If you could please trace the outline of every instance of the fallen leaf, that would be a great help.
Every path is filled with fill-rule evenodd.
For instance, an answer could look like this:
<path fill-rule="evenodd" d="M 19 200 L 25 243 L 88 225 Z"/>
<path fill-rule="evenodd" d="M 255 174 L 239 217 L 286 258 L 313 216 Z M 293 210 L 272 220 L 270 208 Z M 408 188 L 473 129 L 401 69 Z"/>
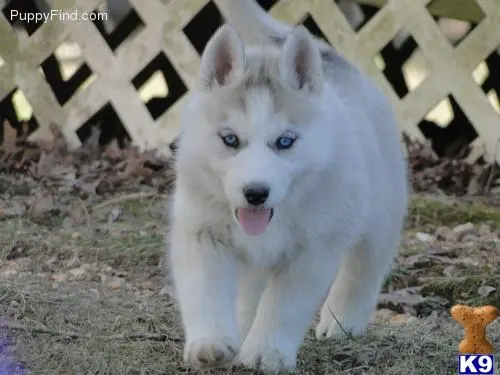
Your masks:
<path fill-rule="evenodd" d="M 121 149 L 120 148 L 116 139 L 114 139 L 110 144 L 105 147 L 104 152 L 103 152 L 106 157 L 114 161 L 118 160 L 123 158 L 123 150 Z"/>
<path fill-rule="evenodd" d="M 5 163 L 15 153 L 19 150 L 17 143 L 17 130 L 10 124 L 8 120 L 4 120 L 3 125 L 3 139 L 0 145 L 0 156 L 1 154 L 0 162 Z"/>
<path fill-rule="evenodd" d="M 125 284 L 125 280 L 120 278 L 115 278 L 107 284 L 107 288 L 110 290 L 117 290 L 121 289 L 124 285 Z"/>
<path fill-rule="evenodd" d="M 154 284 L 153 282 L 149 281 L 145 281 L 141 283 L 140 286 L 141 289 L 153 290 L 155 289 Z"/>
<path fill-rule="evenodd" d="M 410 293 L 407 289 L 403 289 L 394 292 L 390 294 L 385 293 L 381 293 L 379 297 L 379 303 L 392 303 L 410 305 L 414 305 L 422 302 L 427 299 L 419 294 L 415 293 Z"/>
<path fill-rule="evenodd" d="M 443 269 L 443 275 L 450 278 L 456 276 L 455 274 L 456 272 L 456 266 L 452 265 L 449 265 Z"/>
<path fill-rule="evenodd" d="M 69 274 L 73 277 L 78 279 L 83 277 L 87 272 L 84 268 L 80 267 L 81 268 L 75 268 L 68 271 Z"/>
<path fill-rule="evenodd" d="M 54 209 L 55 203 L 54 198 L 51 193 L 46 190 L 41 190 L 36 193 L 34 201 L 30 208 L 30 212 L 34 217 L 40 216 Z"/>
<path fill-rule="evenodd" d="M 48 278 L 52 281 L 60 282 L 64 281 L 68 279 L 68 275 L 63 273 L 57 273 L 52 275 Z"/>
<path fill-rule="evenodd" d="M 120 208 L 114 208 L 109 212 L 108 219 L 108 223 L 110 224 L 116 221 L 120 217 L 123 212 L 124 211 Z"/>
<path fill-rule="evenodd" d="M 453 231 L 460 241 L 465 235 L 469 234 L 473 234 L 475 233 L 475 229 L 474 224 L 473 224 L 469 222 L 464 224 L 456 226 L 453 230 Z"/>
<path fill-rule="evenodd" d="M 457 240 L 457 236 L 453 230 L 448 227 L 444 226 L 437 228 L 435 232 L 435 235 L 438 240 L 442 240 L 447 241 L 454 242 Z"/>
<path fill-rule="evenodd" d="M 419 232 L 416 234 L 416 238 L 420 241 L 424 243 L 430 243 L 434 241 L 434 237 L 427 233 Z"/>
<path fill-rule="evenodd" d="M 408 257 L 403 261 L 403 265 L 408 268 L 424 268 L 430 266 L 432 263 L 430 257 L 425 254 L 417 254 Z"/>
<path fill-rule="evenodd" d="M 52 139 L 38 139 L 33 142 L 38 147 L 43 151 L 49 153 L 55 150 L 56 148 L 61 147 L 65 150 L 67 149 L 65 141 L 63 135 L 56 124 L 51 123 L 49 126 L 50 131 L 52 135 Z"/>
<path fill-rule="evenodd" d="M 80 261 L 78 257 L 74 256 L 68 260 L 65 265 L 66 268 L 71 268 L 78 267 L 80 265 Z"/>
<path fill-rule="evenodd" d="M 485 285 L 484 285 L 478 288 L 478 294 L 482 297 L 484 298 L 496 291 L 496 288 L 491 286 Z"/>

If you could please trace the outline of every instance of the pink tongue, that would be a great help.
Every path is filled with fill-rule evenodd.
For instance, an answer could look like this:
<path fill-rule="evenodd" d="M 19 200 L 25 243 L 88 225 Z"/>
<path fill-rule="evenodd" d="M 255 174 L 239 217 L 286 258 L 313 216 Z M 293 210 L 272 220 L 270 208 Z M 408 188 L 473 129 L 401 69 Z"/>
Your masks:
<path fill-rule="evenodd" d="M 236 214 L 241 227 L 249 235 L 255 236 L 259 235 L 264 232 L 270 220 L 271 212 L 271 208 L 238 208 Z"/>

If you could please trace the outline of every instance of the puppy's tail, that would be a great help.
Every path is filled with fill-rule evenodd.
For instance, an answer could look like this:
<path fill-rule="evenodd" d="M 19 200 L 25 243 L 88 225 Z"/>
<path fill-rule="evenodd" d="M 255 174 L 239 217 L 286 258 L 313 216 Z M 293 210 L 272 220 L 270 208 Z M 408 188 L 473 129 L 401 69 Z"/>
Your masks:
<path fill-rule="evenodd" d="M 260 44 L 282 45 L 294 27 L 283 23 L 276 20 L 259 6 L 256 0 L 216 0 L 218 6 L 225 17 L 228 23 L 232 25 L 236 30 L 245 44 L 251 45 Z M 332 47 L 322 40 L 314 37 L 321 51 L 332 51 Z"/>
<path fill-rule="evenodd" d="M 218 0 L 217 4 L 229 23 L 234 27 L 246 44 L 282 44 L 290 32 L 292 27 L 277 21 L 260 7 L 255 0 Z"/>

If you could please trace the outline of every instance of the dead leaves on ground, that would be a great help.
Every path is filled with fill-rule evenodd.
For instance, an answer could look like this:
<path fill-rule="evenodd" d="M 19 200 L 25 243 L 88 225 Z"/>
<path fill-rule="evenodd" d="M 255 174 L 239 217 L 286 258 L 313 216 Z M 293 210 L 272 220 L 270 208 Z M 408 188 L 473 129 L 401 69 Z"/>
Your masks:
<path fill-rule="evenodd" d="M 498 304 L 500 294 L 497 289 L 500 261 L 497 250 L 500 245 L 500 229 L 495 229 L 484 223 L 478 226 L 469 222 L 453 227 L 439 227 L 430 233 L 418 232 L 404 237 L 402 244 L 403 251 L 397 256 L 395 265 L 385 281 L 379 301 L 379 307 L 414 316 L 426 316 L 435 311 L 447 311 L 453 304 L 462 303 L 474 305 L 491 304 Z"/>
<path fill-rule="evenodd" d="M 24 153 L 25 149 L 23 144 L 28 134 L 28 123 L 22 123 L 21 129 L 18 135 L 18 132 L 6 119 L 3 124 L 3 138 L 0 144 L 0 166 L 11 163 L 16 160 L 16 157 Z M 18 163 L 14 163 L 16 167 L 19 167 Z"/>
<path fill-rule="evenodd" d="M 99 144 L 100 128 L 94 127 L 90 136 L 78 150 L 70 151 L 62 134 L 58 127 L 54 125 L 50 127 L 52 138 L 47 140 L 28 141 L 28 123 L 23 123 L 20 129 L 16 129 L 4 120 L 3 127 L 3 138 L 0 144 L 0 194 L 14 196 L 47 196 L 46 192 L 39 192 L 40 188 L 47 189 L 59 200 L 62 193 L 77 193 L 82 199 L 119 191 L 129 192 L 143 190 L 145 185 L 161 192 L 170 190 L 174 177 L 171 165 L 171 160 L 160 157 L 153 151 L 141 153 L 130 144 L 119 146 L 116 139 L 104 147 Z M 411 178 L 414 191 L 469 196 L 488 194 L 500 194 L 500 168 L 483 162 L 467 162 L 465 153 L 455 158 L 438 158 L 429 144 L 411 140 L 403 134 L 407 151 Z M 37 212 L 31 206 L 23 208 L 23 204 L 13 202 L 7 207 L 0 202 L 0 216 L 24 212 Z M 170 146 L 172 152 L 175 156 L 177 145 L 175 140 Z"/>
<path fill-rule="evenodd" d="M 418 192 L 458 195 L 459 196 L 472 196 L 492 194 L 500 194 L 500 169 L 495 164 L 485 163 L 481 157 L 477 157 L 472 161 L 470 157 L 473 152 L 470 150 L 464 150 L 460 154 L 453 158 L 445 157 L 439 158 L 433 150 L 430 141 L 422 142 L 412 140 L 404 133 L 403 138 L 408 154 L 408 160 L 413 189 Z"/>
<path fill-rule="evenodd" d="M 58 217 L 60 213 L 71 213 L 75 195 L 81 199 L 95 201 L 104 195 L 120 192 L 125 193 L 151 189 L 161 193 L 170 189 L 173 181 L 173 175 L 171 169 L 171 161 L 152 152 L 141 153 L 129 143 L 120 148 L 116 140 L 105 146 L 99 145 L 100 129 L 94 127 L 90 136 L 78 150 L 70 151 L 60 130 L 54 124 L 50 128 L 53 138 L 28 142 L 28 124 L 23 125 L 21 131 L 16 130 L 6 120 L 3 125 L 3 139 L 0 140 L 0 219 L 27 214 L 34 219 L 51 220 Z"/>
<path fill-rule="evenodd" d="M 8 173 L 19 172 L 38 181 L 43 181 L 47 186 L 61 185 L 86 192 L 88 194 L 101 194 L 111 191 L 124 184 L 136 183 L 150 185 L 166 189 L 172 181 L 172 176 L 168 172 L 170 161 L 151 152 L 141 153 L 134 147 L 128 144 L 120 148 L 116 140 L 104 147 L 99 145 L 100 130 L 93 127 L 91 135 L 77 151 L 69 151 L 64 138 L 57 126 L 51 125 L 52 140 L 45 140 L 27 141 L 27 123 L 19 133 L 6 120 L 3 125 L 3 140 L 0 146 L 0 172 Z"/>

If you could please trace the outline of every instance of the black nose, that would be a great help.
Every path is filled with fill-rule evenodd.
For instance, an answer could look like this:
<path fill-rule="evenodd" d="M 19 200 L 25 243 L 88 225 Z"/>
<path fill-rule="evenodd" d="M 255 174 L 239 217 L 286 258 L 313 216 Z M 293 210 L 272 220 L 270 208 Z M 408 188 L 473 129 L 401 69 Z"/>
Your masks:
<path fill-rule="evenodd" d="M 264 203 L 268 198 L 270 189 L 267 186 L 258 184 L 252 184 L 243 188 L 243 192 L 246 199 L 249 204 L 254 205 L 260 205 Z"/>

